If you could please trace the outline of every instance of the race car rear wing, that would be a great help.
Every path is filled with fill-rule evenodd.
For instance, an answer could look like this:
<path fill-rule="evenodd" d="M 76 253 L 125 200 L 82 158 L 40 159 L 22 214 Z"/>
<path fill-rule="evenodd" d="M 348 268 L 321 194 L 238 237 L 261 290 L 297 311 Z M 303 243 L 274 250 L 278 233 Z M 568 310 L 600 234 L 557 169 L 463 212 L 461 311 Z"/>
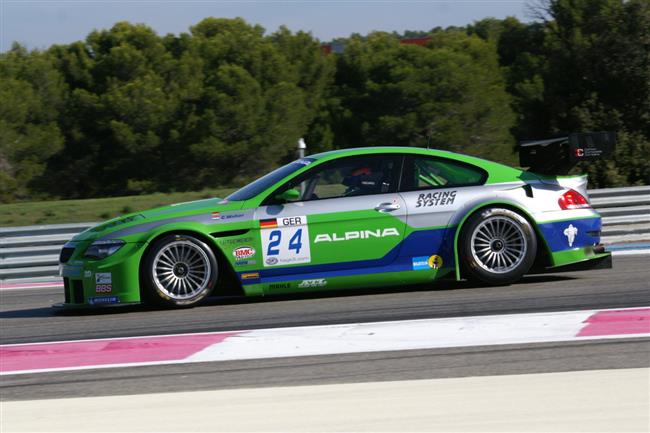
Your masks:
<path fill-rule="evenodd" d="M 521 167 L 528 167 L 530 171 L 545 174 L 561 175 L 566 173 L 579 162 L 603 159 L 613 154 L 616 142 L 616 132 L 589 132 L 587 133 L 573 133 L 567 136 L 543 140 L 521 141 L 518 147 Z"/>

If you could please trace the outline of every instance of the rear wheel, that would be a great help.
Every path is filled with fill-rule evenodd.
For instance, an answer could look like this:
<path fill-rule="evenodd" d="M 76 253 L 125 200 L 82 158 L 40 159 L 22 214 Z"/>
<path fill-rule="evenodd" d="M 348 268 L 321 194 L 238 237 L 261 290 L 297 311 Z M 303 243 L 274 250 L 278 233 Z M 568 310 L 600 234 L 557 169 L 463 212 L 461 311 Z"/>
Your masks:
<path fill-rule="evenodd" d="M 211 249 L 202 241 L 189 235 L 170 235 L 157 240 L 147 253 L 142 271 L 146 299 L 154 303 L 171 306 L 193 306 L 197 304 L 212 292 L 218 277 L 218 264 L 215 256 Z"/>
<path fill-rule="evenodd" d="M 521 215 L 509 209 L 493 207 L 483 210 L 471 216 L 466 223 L 460 237 L 459 249 L 461 264 L 468 279 L 491 285 L 501 285 L 513 283 L 522 277 L 530 268 L 534 261 L 537 248 L 536 236 L 530 223 Z"/>

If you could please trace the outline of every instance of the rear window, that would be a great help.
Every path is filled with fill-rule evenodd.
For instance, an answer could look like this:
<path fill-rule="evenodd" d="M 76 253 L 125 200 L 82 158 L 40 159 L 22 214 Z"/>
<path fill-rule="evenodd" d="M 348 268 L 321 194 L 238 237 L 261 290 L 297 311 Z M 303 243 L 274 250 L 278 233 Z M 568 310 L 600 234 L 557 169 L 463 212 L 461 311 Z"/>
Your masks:
<path fill-rule="evenodd" d="M 467 164 L 447 159 L 422 156 L 409 156 L 406 161 L 401 186 L 401 191 L 408 191 L 424 189 L 479 185 L 483 184 L 487 178 L 487 174 L 483 169 Z"/>

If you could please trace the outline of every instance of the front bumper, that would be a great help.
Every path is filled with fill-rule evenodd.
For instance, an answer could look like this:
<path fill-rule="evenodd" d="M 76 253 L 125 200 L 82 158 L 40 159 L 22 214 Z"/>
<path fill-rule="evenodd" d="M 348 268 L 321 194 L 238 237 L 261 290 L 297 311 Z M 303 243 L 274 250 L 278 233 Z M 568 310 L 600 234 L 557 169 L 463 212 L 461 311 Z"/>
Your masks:
<path fill-rule="evenodd" d="M 113 255 L 101 260 L 93 260 L 82 257 L 87 245 L 79 243 L 68 262 L 60 264 L 60 274 L 63 278 L 64 286 L 64 303 L 54 305 L 58 307 L 100 307 L 120 305 L 130 305 L 140 303 L 139 264 L 145 245 L 141 243 L 128 243 Z"/>

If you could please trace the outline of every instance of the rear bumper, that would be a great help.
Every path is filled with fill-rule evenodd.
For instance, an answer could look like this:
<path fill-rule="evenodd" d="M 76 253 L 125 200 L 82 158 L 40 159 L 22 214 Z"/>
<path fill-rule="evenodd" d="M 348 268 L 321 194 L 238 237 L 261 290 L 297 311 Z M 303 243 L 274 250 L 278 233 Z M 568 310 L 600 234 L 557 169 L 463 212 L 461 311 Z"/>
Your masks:
<path fill-rule="evenodd" d="M 556 266 L 551 266 L 534 273 L 551 273 L 572 272 L 599 269 L 610 269 L 613 265 L 611 252 L 606 252 L 603 244 L 599 244 L 589 248 L 582 249 L 581 254 L 584 254 L 582 258 L 571 262 Z"/>

